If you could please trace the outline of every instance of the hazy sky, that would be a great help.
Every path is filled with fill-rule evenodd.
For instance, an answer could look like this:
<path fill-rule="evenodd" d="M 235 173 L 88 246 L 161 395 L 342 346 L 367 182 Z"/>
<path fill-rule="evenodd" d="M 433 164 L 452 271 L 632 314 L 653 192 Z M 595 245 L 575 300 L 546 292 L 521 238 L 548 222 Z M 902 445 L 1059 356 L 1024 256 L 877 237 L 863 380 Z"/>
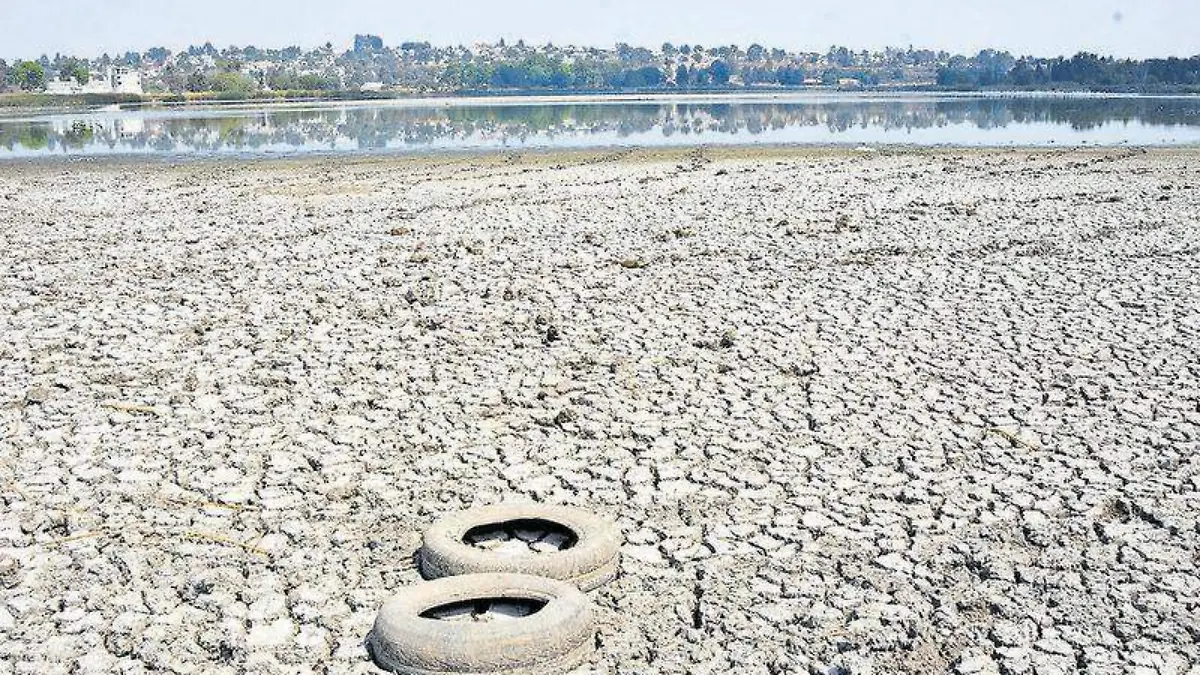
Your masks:
<path fill-rule="evenodd" d="M 705 45 L 758 43 L 795 50 L 824 51 L 833 43 L 857 49 L 910 45 L 966 53 L 989 47 L 1042 56 L 1069 55 L 1081 50 L 1124 56 L 1200 55 L 1200 0 L 865 0 L 813 2 L 794 0 L 446 0 L 53 0 L 0 0 L 0 57 L 31 57 L 59 52 L 89 57 L 162 45 L 175 50 L 190 44 L 280 47 L 292 44 L 308 47 L 331 42 L 344 49 L 357 31 L 379 34 L 389 46 L 407 40 L 427 40 L 440 45 L 523 38 L 529 42 L 605 46 L 621 41 L 640 46 L 658 46 L 664 41 Z"/>

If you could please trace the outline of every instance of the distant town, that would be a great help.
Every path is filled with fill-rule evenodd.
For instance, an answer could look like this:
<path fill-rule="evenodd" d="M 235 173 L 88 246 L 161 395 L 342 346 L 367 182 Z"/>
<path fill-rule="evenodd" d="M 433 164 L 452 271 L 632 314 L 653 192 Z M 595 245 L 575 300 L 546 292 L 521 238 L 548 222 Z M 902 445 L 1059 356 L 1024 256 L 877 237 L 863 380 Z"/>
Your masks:
<path fill-rule="evenodd" d="M 60 95 L 108 95 L 236 98 L 313 93 L 349 92 L 386 95 L 469 92 L 564 91 L 568 92 L 742 89 L 825 88 L 1056 89 L 1104 91 L 1200 91 L 1200 57 L 1138 60 L 1118 59 L 1083 52 L 1068 58 L 1017 57 L 1005 51 L 985 50 L 970 56 L 910 47 L 870 51 L 834 46 L 824 52 L 796 52 L 755 44 L 747 46 L 664 43 L 655 49 L 620 44 L 610 48 L 526 44 L 522 41 L 447 47 L 412 41 L 388 47 L 378 35 L 358 35 L 342 50 L 329 43 L 315 49 L 193 46 L 177 53 L 159 46 L 140 52 L 86 58 L 58 54 L 31 59 L 0 60 L 0 81 L 6 91 Z"/>

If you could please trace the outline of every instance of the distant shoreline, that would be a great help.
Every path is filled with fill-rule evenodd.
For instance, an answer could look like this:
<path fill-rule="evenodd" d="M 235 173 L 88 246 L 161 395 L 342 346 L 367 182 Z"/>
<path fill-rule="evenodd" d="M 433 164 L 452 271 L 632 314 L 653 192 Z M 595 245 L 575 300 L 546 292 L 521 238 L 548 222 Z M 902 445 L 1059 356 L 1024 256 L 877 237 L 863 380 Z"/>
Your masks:
<path fill-rule="evenodd" d="M 1105 98 L 1188 98 L 1200 95 L 1200 88 L 1192 90 L 1101 91 L 1078 89 L 957 89 L 927 85 L 894 87 L 849 87 L 821 86 L 762 88 L 734 88 L 619 90 L 493 90 L 446 92 L 271 92 L 248 96 L 226 96 L 208 92 L 197 95 L 165 94 L 92 94 L 62 95 L 38 93 L 0 93 L 0 116 L 7 112 L 32 113 L 97 109 L 114 105 L 133 108 L 144 107 L 285 107 L 298 105 L 388 103 L 405 106 L 560 104 L 607 102 L 621 103 L 682 101 L 695 103 L 733 101 L 765 102 L 813 97 L 845 96 L 889 98 L 910 95 L 980 98 L 1034 97 Z"/>
<path fill-rule="evenodd" d="M 831 158 L 863 158 L 877 156 L 913 157 L 1006 157 L 1014 154 L 1054 156 L 1064 152 L 1101 156 L 1123 151 L 1168 156 L 1200 157 L 1200 143 L 1158 146 L 1038 145 L 987 146 L 882 144 L 865 148 L 843 143 L 813 144 L 778 143 L 755 145 L 636 146 L 540 147 L 513 149 L 477 148 L 451 149 L 435 148 L 406 152 L 370 151 L 358 153 L 318 152 L 299 154 L 227 154 L 171 155 L 143 154 L 49 155 L 22 157 L 0 157 L 0 177 L 8 170 L 22 171 L 36 167 L 57 171 L 68 165 L 72 169 L 120 167 L 135 169 L 148 167 L 177 168 L 208 165 L 232 167 L 254 165 L 303 167 L 335 163 L 339 166 L 434 166 L 447 163 L 506 163 L 517 161 L 526 166 L 538 166 L 577 162 L 587 163 L 598 158 L 632 164 L 655 162 L 685 162 L 701 151 L 704 157 L 714 160 L 777 160 Z"/>

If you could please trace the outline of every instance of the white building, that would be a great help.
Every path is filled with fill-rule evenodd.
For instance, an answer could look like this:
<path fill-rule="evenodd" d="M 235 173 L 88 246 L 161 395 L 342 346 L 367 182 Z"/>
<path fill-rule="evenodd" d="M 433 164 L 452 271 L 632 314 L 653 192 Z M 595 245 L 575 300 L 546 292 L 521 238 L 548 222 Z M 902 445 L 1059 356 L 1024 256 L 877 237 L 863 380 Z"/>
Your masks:
<path fill-rule="evenodd" d="M 82 88 L 75 79 L 65 81 L 61 80 L 51 80 L 46 82 L 45 89 L 45 93 L 55 95 L 65 95 L 81 93 Z"/>
<path fill-rule="evenodd" d="M 141 82 L 140 74 L 136 68 L 117 68 L 112 70 L 111 80 L 111 85 L 114 93 L 129 94 L 133 94 L 140 95 L 144 93 Z"/>
<path fill-rule="evenodd" d="M 80 85 L 75 79 L 65 80 L 54 80 L 46 83 L 46 93 L 58 95 L 87 94 L 143 94 L 140 73 L 134 68 L 109 66 L 104 73 L 92 72 L 86 84 Z"/>

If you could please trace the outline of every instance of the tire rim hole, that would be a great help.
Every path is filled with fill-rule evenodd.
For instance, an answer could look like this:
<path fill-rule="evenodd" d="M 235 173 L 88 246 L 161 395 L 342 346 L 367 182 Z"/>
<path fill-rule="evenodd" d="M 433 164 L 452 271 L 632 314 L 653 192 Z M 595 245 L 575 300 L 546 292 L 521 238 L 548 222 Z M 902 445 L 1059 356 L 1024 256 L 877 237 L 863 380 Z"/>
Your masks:
<path fill-rule="evenodd" d="M 443 621 L 469 623 L 490 623 L 517 620 L 533 615 L 546 606 L 547 601 L 530 598 L 482 598 L 456 602 L 436 606 L 426 610 L 420 614 L 421 618 Z"/>
<path fill-rule="evenodd" d="M 566 550 L 578 544 L 578 536 L 570 529 L 559 523 L 542 519 L 517 519 L 481 525 L 470 529 L 463 535 L 463 543 L 485 550 L 504 555 L 521 555 L 531 553 L 546 553 Z"/>

